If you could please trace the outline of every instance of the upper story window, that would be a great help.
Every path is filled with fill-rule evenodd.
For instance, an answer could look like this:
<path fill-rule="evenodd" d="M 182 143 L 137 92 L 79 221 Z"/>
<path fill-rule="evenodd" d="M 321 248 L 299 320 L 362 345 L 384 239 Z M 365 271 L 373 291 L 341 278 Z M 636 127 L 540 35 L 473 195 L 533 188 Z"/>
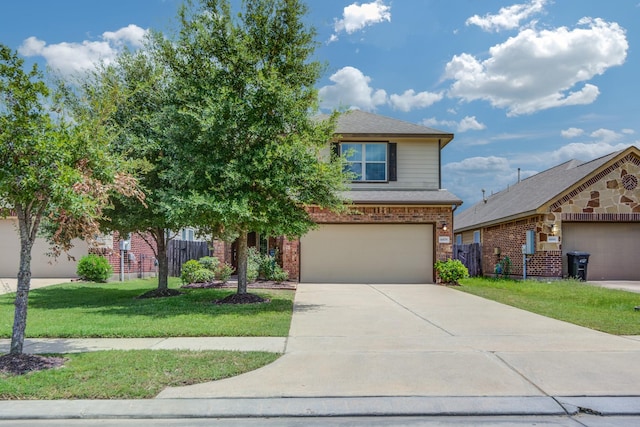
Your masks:
<path fill-rule="evenodd" d="M 388 167 L 387 163 L 388 159 L 388 149 L 386 143 L 341 143 L 342 153 L 346 154 L 348 162 L 348 170 L 356 175 L 354 181 L 388 181 Z"/>

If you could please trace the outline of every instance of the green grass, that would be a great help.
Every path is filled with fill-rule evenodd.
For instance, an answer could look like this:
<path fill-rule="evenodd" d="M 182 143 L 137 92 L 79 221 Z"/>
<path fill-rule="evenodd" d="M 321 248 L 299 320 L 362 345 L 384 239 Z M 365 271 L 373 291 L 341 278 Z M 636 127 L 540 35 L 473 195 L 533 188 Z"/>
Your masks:
<path fill-rule="evenodd" d="M 64 367 L 35 372 L 19 376 L 8 376 L 0 373 L 0 399 L 140 399 L 153 398 L 166 386 L 182 386 L 225 378 L 252 370 L 274 361 L 279 355 L 273 353 L 253 352 L 203 351 L 134 350 L 136 351 L 104 351 L 63 355 L 67 360 Z"/>
<path fill-rule="evenodd" d="M 454 288 L 459 290 L 549 317 L 616 335 L 640 335 L 640 312 L 633 309 L 640 305 L 640 294 L 618 290 L 606 289 L 572 280 L 555 281 L 551 282 L 503 280 L 487 278 L 470 278 L 461 281 L 462 286 Z"/>
<path fill-rule="evenodd" d="M 212 302 L 234 293 L 236 289 L 182 289 L 186 294 L 177 297 L 146 299 L 135 299 L 141 294 L 158 286 L 155 279 L 140 279 L 122 283 L 118 282 L 99 284 L 82 282 L 57 285 L 31 290 L 29 297 L 26 336 L 30 338 L 126 337 L 235 336 L 287 336 L 290 326 L 294 292 L 283 290 L 263 290 L 252 292 L 271 299 L 267 304 L 217 305 Z M 10 338 L 13 323 L 15 294 L 0 295 L 0 337 Z M 178 278 L 170 278 L 170 288 L 178 288 L 180 283 Z"/>

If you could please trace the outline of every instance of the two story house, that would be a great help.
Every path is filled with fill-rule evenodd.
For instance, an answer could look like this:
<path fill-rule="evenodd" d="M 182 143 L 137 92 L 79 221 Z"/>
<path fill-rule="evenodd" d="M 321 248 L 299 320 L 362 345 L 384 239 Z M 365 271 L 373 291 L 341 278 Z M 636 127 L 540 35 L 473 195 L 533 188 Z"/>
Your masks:
<path fill-rule="evenodd" d="M 453 212 L 462 202 L 459 198 L 441 187 L 441 150 L 454 138 L 453 134 L 355 109 L 340 116 L 331 146 L 337 153 L 347 153 L 350 169 L 356 176 L 344 198 L 351 201 L 347 213 L 338 214 L 316 207 L 309 208 L 309 213 L 320 226 L 299 239 L 289 240 L 283 237 L 276 239 L 283 267 L 295 281 L 318 283 L 435 283 L 434 264 L 436 260 L 446 260 L 452 256 L 452 238 Z"/>

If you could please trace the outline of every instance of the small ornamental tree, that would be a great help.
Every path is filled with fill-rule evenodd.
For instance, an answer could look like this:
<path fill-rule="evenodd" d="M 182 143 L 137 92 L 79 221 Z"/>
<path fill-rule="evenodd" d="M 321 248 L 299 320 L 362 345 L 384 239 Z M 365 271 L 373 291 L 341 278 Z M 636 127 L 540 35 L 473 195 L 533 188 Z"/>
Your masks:
<path fill-rule="evenodd" d="M 23 69 L 24 61 L 8 47 L 0 44 L 0 200 L 5 214 L 14 213 L 18 219 L 20 244 L 20 255 L 15 302 L 15 313 L 10 348 L 10 355 L 22 355 L 27 316 L 28 297 L 31 281 L 31 251 L 39 231 L 46 231 L 48 239 L 53 245 L 53 252 L 56 256 L 71 248 L 71 240 L 78 237 L 90 240 L 99 232 L 98 224 L 110 195 L 114 192 L 142 198 L 135 179 L 125 173 L 115 157 L 111 156 L 108 147 L 112 137 L 104 121 L 109 115 L 111 106 L 107 103 L 94 106 L 92 115 L 75 115 L 73 120 L 67 120 L 65 91 L 59 91 L 52 97 L 41 73 L 35 65 L 28 71 Z"/>

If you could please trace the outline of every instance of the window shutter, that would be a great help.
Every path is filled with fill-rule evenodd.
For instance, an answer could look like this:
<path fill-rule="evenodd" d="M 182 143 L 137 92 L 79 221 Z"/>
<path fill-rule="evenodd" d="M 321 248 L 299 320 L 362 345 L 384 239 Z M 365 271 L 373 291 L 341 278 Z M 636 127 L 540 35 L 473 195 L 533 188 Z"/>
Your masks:
<path fill-rule="evenodd" d="M 331 158 L 334 159 L 340 157 L 340 147 L 339 143 L 335 142 L 332 142 L 331 145 Z"/>
<path fill-rule="evenodd" d="M 397 143 L 388 143 L 388 160 L 387 164 L 388 168 L 388 181 L 397 181 Z"/>

